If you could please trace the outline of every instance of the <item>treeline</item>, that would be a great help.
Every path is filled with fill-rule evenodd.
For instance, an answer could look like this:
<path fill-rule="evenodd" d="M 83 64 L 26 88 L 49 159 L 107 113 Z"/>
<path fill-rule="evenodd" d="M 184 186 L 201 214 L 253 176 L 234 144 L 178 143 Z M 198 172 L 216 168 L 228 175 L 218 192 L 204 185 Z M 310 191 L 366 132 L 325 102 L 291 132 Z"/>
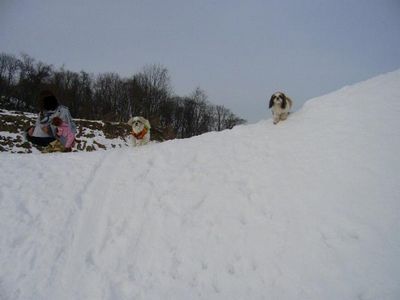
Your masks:
<path fill-rule="evenodd" d="M 207 99 L 205 92 L 198 87 L 190 96 L 175 96 L 172 90 L 170 78 L 167 69 L 159 65 L 152 65 L 144 67 L 141 71 L 128 78 L 123 78 L 115 73 L 105 73 L 94 75 L 83 71 L 75 72 L 67 70 L 62 67 L 57 69 L 52 66 L 36 60 L 23 53 L 19 58 L 13 55 L 0 53 L 0 101 L 8 104 L 10 109 L 30 111 L 37 111 L 36 97 L 42 89 L 50 89 L 56 94 L 63 104 L 69 107 L 74 118 L 95 119 L 126 122 L 131 116 L 141 115 L 150 120 L 153 126 L 169 132 L 174 137 L 185 138 L 211 131 L 220 131 L 226 129 L 230 129 L 236 125 L 245 123 L 245 121 L 223 106 L 211 104 Z"/>

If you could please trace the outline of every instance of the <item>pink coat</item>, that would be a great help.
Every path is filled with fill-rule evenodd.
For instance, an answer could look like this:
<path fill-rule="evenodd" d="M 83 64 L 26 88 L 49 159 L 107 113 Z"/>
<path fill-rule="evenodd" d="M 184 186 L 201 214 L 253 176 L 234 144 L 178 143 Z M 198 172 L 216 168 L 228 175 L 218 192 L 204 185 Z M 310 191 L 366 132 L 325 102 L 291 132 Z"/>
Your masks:
<path fill-rule="evenodd" d="M 64 122 L 59 126 L 58 125 L 57 130 L 56 134 L 59 138 L 61 142 L 64 146 L 66 148 L 70 148 L 74 146 L 75 136 L 75 135 L 71 130 L 70 126 Z"/>

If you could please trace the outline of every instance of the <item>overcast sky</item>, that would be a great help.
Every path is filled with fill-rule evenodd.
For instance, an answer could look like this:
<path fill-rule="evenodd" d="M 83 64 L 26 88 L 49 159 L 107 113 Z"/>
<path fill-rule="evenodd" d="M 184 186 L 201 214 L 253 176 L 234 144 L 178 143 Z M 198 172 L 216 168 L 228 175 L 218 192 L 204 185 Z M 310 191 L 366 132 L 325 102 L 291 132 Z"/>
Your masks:
<path fill-rule="evenodd" d="M 198 0 L 41 0 L 0 0 L 0 52 L 18 55 L 22 52 L 46 63 L 76 71 L 84 70 L 92 73 L 115 72 L 124 77 L 132 75 L 148 64 L 156 63 L 165 66 L 169 71 L 174 92 L 181 96 L 188 95 L 199 86 L 205 91 L 210 102 L 223 105 L 251 123 L 271 116 L 266 106 L 270 95 L 277 90 L 285 91 L 296 102 L 295 109 L 299 109 L 306 100 L 373 76 L 400 68 L 400 0 L 278 0 L 274 1 Z"/>

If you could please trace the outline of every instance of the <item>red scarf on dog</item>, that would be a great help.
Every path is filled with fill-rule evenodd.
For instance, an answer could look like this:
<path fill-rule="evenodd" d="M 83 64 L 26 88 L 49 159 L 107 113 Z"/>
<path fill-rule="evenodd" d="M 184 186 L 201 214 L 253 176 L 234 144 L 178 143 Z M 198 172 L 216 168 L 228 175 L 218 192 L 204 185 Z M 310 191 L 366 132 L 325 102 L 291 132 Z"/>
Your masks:
<path fill-rule="evenodd" d="M 142 131 L 138 133 L 134 133 L 132 130 L 131 135 L 135 137 L 135 138 L 140 140 L 144 138 L 144 137 L 148 131 L 149 130 L 145 127 Z"/>

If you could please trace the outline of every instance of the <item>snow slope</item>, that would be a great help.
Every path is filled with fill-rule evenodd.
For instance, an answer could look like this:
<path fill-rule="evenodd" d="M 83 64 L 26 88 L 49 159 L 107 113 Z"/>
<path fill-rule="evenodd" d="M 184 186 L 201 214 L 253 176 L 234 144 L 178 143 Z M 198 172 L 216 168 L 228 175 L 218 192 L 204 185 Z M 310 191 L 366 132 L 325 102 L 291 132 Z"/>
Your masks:
<path fill-rule="evenodd" d="M 39 155 L 0 154 L 0 299 L 310 299 L 400 299 L 400 158 L 400 74 L 399 70 L 309 101 L 286 121 L 274 126 L 271 119 L 220 133 L 211 133 L 185 140 L 176 140 L 135 149 L 127 148 L 100 152 Z"/>

